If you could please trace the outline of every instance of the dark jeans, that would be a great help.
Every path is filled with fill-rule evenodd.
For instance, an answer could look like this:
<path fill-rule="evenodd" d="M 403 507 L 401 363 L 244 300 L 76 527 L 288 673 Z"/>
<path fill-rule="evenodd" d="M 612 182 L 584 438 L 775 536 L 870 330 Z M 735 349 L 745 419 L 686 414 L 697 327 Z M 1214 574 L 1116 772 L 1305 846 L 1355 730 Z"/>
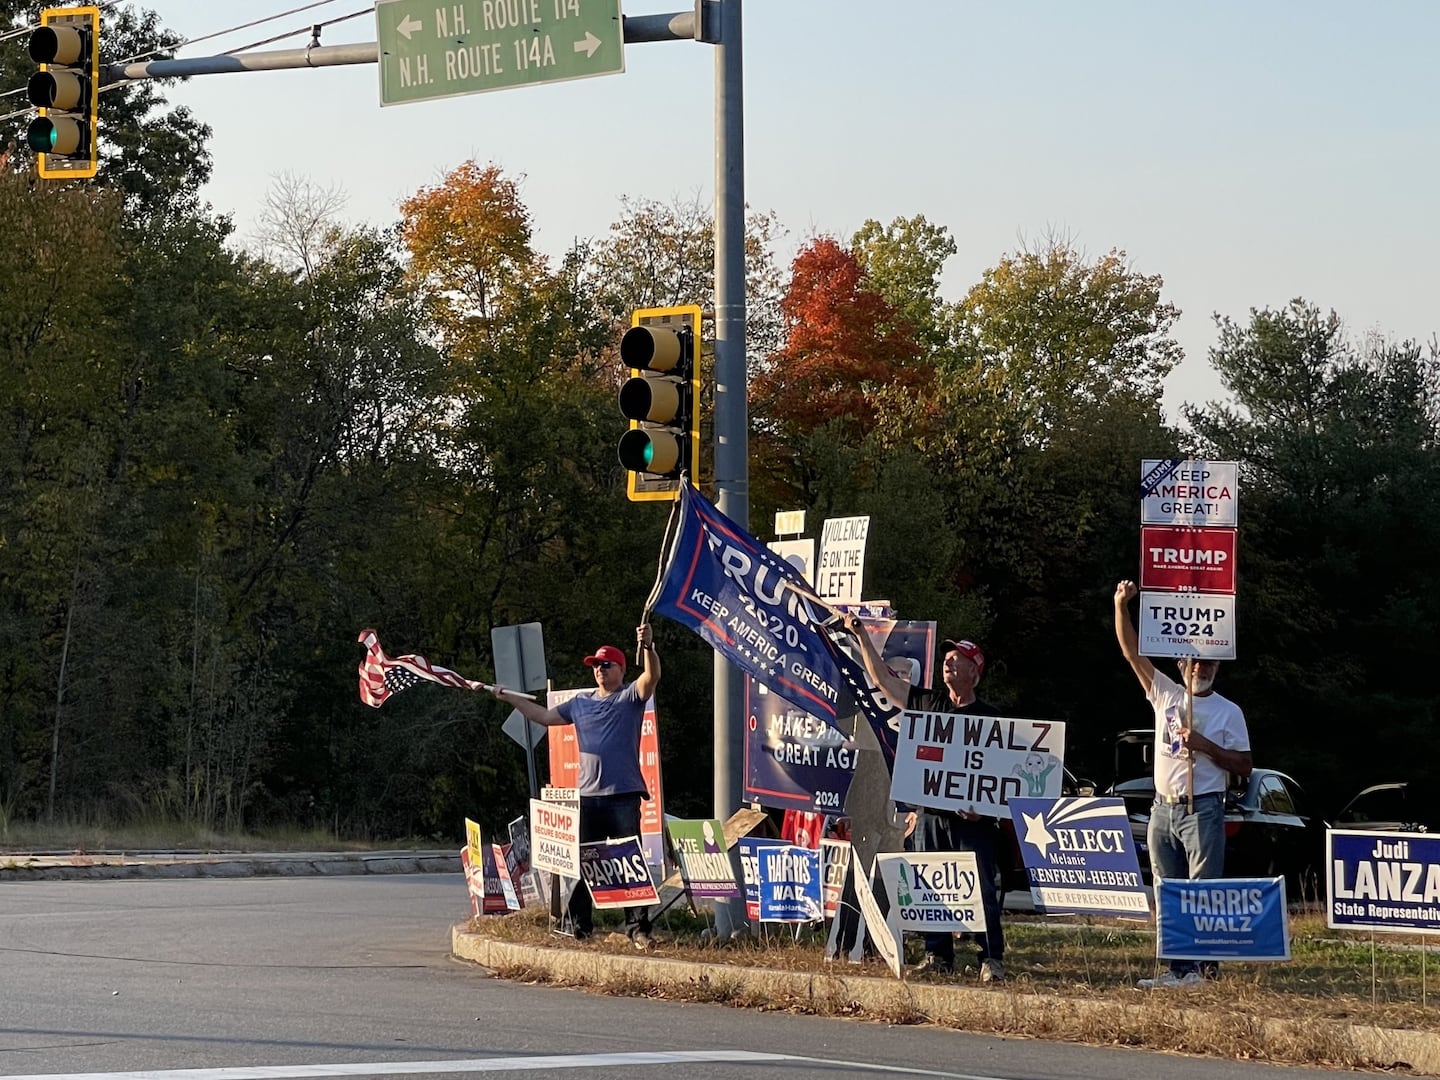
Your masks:
<path fill-rule="evenodd" d="M 995 819 L 986 818 L 976 821 L 969 821 L 946 811 L 923 810 L 915 832 L 915 850 L 928 852 L 967 851 L 974 853 L 981 880 L 980 887 L 987 930 L 983 933 L 965 934 L 978 946 L 978 960 L 1002 961 L 1005 947 L 1001 916 L 1001 895 L 996 880 L 996 851 L 999 832 Z M 923 934 L 925 952 L 953 966 L 955 958 L 954 936 L 949 932 Z"/>
<path fill-rule="evenodd" d="M 640 835 L 640 805 L 642 797 L 639 793 L 582 797 L 580 803 L 579 839 L 583 843 L 606 839 Z M 589 936 L 593 931 L 593 902 L 588 888 L 581 882 L 576 885 L 569 904 L 569 910 L 576 933 Z M 639 932 L 650 933 L 649 909 L 641 905 L 624 908 L 626 934 L 632 937 Z"/>

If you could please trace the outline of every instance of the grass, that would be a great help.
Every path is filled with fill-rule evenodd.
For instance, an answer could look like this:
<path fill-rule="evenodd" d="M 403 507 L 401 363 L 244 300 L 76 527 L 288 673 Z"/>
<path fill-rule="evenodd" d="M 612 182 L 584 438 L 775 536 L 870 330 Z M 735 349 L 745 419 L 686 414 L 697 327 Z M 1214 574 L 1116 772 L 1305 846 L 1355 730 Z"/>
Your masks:
<path fill-rule="evenodd" d="M 1292 915 L 1292 961 L 1278 963 L 1224 962 L 1220 981 L 1191 990 L 1157 993 L 1136 991 L 1135 981 L 1157 973 L 1153 932 L 1143 923 L 1098 919 L 1080 920 L 1007 914 L 1005 964 L 1009 978 L 989 1012 L 968 1005 L 954 1015 L 926 1011 L 902 1001 L 887 1015 L 864 1017 L 894 1023 L 940 1023 L 960 1028 L 1115 1045 L 1131 1045 L 1232 1057 L 1354 1067 L 1368 1065 L 1335 1031 L 1352 1024 L 1428 1032 L 1440 1029 L 1440 952 L 1417 936 L 1331 931 L 1317 915 Z M 717 947 L 700 939 L 706 921 L 691 914 L 671 912 L 661 919 L 655 956 L 731 967 L 845 976 L 856 974 L 894 979 L 881 961 L 836 967 L 823 959 L 825 932 L 777 927 Z M 611 976 L 594 988 L 608 993 L 666 997 L 839 1016 L 860 1015 L 843 1000 L 797 999 L 792 992 L 768 993 L 714 975 L 682 986 L 660 988 L 631 976 Z M 609 939 L 604 926 L 584 945 L 551 933 L 543 911 L 471 919 L 471 932 L 538 948 L 574 948 L 635 956 L 627 941 Z M 1001 1008 L 1005 993 L 1108 1004 L 1109 1010 L 1060 1009 L 1040 1020 Z M 956 985 L 980 989 L 974 966 L 954 976 L 905 975 L 910 987 Z M 499 972 L 502 976 L 530 981 L 553 981 L 538 963 Z M 919 960 L 920 939 L 906 935 L 907 963 Z M 1263 1021 L 1287 1020 L 1292 1034 L 1280 1038 Z M 963 960 L 970 952 L 959 942 L 956 953 Z"/>

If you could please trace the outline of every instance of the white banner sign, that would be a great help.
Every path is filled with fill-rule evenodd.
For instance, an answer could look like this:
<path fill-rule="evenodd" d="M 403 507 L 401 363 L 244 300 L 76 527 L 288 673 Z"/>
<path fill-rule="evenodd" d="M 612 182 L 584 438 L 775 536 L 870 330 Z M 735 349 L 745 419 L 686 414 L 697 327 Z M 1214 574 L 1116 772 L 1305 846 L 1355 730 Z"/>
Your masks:
<path fill-rule="evenodd" d="M 993 817 L 1009 818 L 1011 797 L 1058 798 L 1062 793 L 1065 723 L 954 714 L 906 711 L 901 718 L 891 793 L 896 802 L 953 810 L 966 810 Z"/>
<path fill-rule="evenodd" d="M 1237 526 L 1238 463 L 1194 460 L 1180 461 L 1168 469 L 1160 470 L 1162 459 L 1144 459 L 1141 464 L 1142 494 L 1142 524 L 1182 526 Z"/>
<path fill-rule="evenodd" d="M 531 799 L 530 803 L 531 861 L 532 868 L 572 878 L 580 878 L 579 827 L 579 813 L 578 802 L 572 805 Z"/>
<path fill-rule="evenodd" d="M 901 971 L 900 935 L 881 912 L 869 882 L 869 872 L 864 869 L 860 859 L 853 858 L 850 871 L 854 876 L 857 899 L 869 936 L 895 976 L 900 979 Z"/>
<path fill-rule="evenodd" d="M 908 852 L 877 855 L 877 863 L 890 900 L 892 920 L 901 932 L 978 932 L 986 929 L 980 877 L 974 852 Z"/>
<path fill-rule="evenodd" d="M 1234 617 L 1235 596 L 1169 592 L 1141 592 L 1140 597 L 1139 642 L 1140 652 L 1145 656 L 1188 657 L 1229 660 L 1236 658 Z"/>
<path fill-rule="evenodd" d="M 818 562 L 812 581 L 818 595 L 832 604 L 859 604 L 862 598 L 865 552 L 870 518 L 866 516 L 829 519 L 823 523 Z"/>

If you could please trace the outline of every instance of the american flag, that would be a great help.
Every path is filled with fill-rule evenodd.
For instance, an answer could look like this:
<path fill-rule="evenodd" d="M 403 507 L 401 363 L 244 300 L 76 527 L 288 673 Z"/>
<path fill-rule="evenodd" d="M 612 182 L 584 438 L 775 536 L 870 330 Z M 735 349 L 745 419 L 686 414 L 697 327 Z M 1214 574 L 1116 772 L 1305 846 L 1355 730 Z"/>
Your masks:
<path fill-rule="evenodd" d="M 362 702 L 378 709 L 391 695 L 407 689 L 421 681 L 431 681 L 452 687 L 478 690 L 488 688 L 486 683 L 466 679 L 454 671 L 432 664 L 422 656 L 408 655 L 392 658 L 386 656 L 378 642 L 375 631 L 366 628 L 359 635 L 358 640 L 368 651 L 359 666 L 359 692 Z"/>

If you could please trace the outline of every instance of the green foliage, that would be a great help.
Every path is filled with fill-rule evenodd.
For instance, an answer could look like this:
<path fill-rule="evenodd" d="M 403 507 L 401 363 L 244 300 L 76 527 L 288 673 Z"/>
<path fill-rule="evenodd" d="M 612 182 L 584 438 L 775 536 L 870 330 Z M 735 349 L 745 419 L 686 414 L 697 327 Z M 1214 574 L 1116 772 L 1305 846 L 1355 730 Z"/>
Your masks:
<path fill-rule="evenodd" d="M 1434 627 L 1440 615 L 1440 576 L 1431 553 L 1440 548 L 1439 357 L 1413 342 L 1350 341 L 1338 316 L 1298 299 L 1281 310 L 1252 310 L 1248 324 L 1219 319 L 1220 338 L 1210 357 L 1236 402 L 1186 412 L 1207 453 L 1242 462 L 1243 515 L 1239 586 L 1241 648 L 1258 662 L 1237 667 L 1232 689 L 1251 711 L 1256 744 L 1318 789 L 1352 793 L 1363 784 L 1388 779 L 1433 779 L 1436 769 L 1416 748 L 1427 744 L 1437 717 L 1437 696 L 1420 677 L 1434 658 Z"/>

